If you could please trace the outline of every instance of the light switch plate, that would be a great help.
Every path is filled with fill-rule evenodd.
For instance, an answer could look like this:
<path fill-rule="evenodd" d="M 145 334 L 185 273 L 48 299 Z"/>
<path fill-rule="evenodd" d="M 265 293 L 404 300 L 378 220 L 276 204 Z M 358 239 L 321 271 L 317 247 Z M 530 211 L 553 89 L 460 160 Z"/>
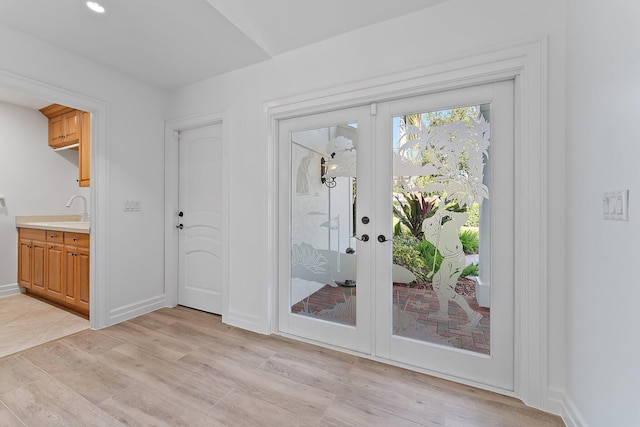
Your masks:
<path fill-rule="evenodd" d="M 612 191 L 603 193 L 603 216 L 605 220 L 611 220 L 628 221 L 628 204 L 629 190 L 619 190 L 617 191 Z"/>
<path fill-rule="evenodd" d="M 139 200 L 125 200 L 123 204 L 123 210 L 126 212 L 137 212 L 141 211 L 141 201 Z"/>

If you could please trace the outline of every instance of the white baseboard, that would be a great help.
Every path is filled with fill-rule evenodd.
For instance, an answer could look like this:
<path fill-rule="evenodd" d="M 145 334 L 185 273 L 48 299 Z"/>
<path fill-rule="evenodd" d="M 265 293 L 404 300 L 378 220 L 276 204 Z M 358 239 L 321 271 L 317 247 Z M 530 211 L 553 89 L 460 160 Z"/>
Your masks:
<path fill-rule="evenodd" d="M 554 388 L 549 388 L 548 400 L 551 407 L 549 409 L 551 412 L 558 413 L 562 418 L 567 427 L 588 427 L 587 423 L 582 416 L 580 412 L 570 397 L 562 390 Z"/>
<path fill-rule="evenodd" d="M 262 323 L 257 316 L 238 312 L 231 310 L 229 310 L 226 316 L 222 318 L 223 323 L 243 329 L 244 329 L 261 334 L 271 334 L 268 328 L 268 324 L 266 328 L 263 321 Z"/>
<path fill-rule="evenodd" d="M 0 285 L 0 297 L 3 297 L 17 294 L 21 293 L 19 285 L 16 283 L 12 283 L 14 284 Z"/>
<path fill-rule="evenodd" d="M 156 297 L 141 301 L 111 310 L 107 320 L 107 326 L 109 326 L 131 319 L 167 306 L 167 303 L 165 295 L 161 295 Z"/>

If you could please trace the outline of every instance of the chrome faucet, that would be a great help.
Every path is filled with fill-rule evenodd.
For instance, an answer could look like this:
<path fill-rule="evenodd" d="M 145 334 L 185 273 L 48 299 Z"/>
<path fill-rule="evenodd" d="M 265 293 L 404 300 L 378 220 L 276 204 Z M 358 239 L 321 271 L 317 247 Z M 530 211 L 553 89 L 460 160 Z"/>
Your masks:
<path fill-rule="evenodd" d="M 72 196 L 71 197 L 67 203 L 66 206 L 68 209 L 75 198 L 80 198 L 83 200 L 84 204 L 84 209 L 81 215 L 81 221 L 84 222 L 88 222 L 89 220 L 89 215 L 87 209 L 87 201 L 85 197 L 81 195 L 77 194 Z"/>

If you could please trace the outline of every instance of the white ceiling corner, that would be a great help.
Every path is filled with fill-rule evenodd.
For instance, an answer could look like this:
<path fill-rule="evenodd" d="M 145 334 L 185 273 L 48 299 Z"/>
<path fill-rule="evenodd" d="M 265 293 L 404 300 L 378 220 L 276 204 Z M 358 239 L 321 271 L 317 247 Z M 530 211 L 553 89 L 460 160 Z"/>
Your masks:
<path fill-rule="evenodd" d="M 102 15 L 93 14 L 85 5 L 85 0 L 1 0 L 0 5 L 0 23 L 36 37 L 78 55 L 163 89 L 172 89 L 263 61 L 271 57 L 361 28 L 429 7 L 448 0 L 326 0 L 321 2 L 305 0 L 140 0 L 133 1 L 97 0 L 107 11 Z"/>

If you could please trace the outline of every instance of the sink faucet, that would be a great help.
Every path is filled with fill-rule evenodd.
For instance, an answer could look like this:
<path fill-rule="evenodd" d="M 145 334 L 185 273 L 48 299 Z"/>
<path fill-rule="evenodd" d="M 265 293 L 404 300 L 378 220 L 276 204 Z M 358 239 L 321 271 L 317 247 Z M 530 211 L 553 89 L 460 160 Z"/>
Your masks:
<path fill-rule="evenodd" d="M 88 222 L 89 220 L 89 215 L 87 211 L 87 201 L 85 197 L 81 195 L 77 194 L 72 196 L 71 197 L 67 203 L 66 206 L 68 209 L 75 198 L 80 198 L 83 200 L 84 204 L 84 209 L 81 215 L 81 221 L 84 222 Z"/>

